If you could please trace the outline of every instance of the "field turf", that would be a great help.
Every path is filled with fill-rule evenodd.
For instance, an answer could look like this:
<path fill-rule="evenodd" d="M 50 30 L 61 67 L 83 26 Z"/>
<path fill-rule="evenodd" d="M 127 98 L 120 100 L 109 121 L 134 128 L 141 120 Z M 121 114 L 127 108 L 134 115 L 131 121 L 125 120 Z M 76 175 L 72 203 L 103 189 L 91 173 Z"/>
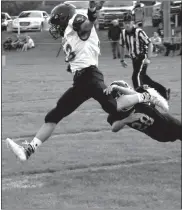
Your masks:
<path fill-rule="evenodd" d="M 52 137 L 38 149 L 28 162 L 20 163 L 8 149 L 3 141 L 8 137 L 12 138 L 19 143 L 25 140 L 30 141 L 43 122 L 45 114 L 54 107 L 60 95 L 72 85 L 72 75 L 67 73 L 62 51 L 57 59 L 56 55 L 59 47 L 58 41 L 52 41 L 46 31 L 37 38 L 35 34 L 36 48 L 27 52 L 6 52 L 6 64 L 2 70 L 2 209 L 111 209 L 180 209 L 181 205 L 181 143 L 177 141 L 173 143 L 159 143 L 136 131 L 126 128 L 122 132 L 112 133 L 106 121 L 107 116 L 96 101 L 91 99 L 79 107 L 76 111 L 59 123 Z M 171 88 L 170 113 L 180 120 L 181 116 L 181 60 L 180 56 L 168 57 L 159 56 L 152 59 L 152 62 L 148 68 L 148 74 L 154 79 Z M 107 85 L 114 80 L 123 79 L 130 83 L 132 71 L 131 61 L 127 58 L 128 68 L 122 68 L 118 60 L 112 60 L 110 45 L 106 42 L 101 43 L 102 54 L 100 58 L 100 69 L 104 74 Z"/>

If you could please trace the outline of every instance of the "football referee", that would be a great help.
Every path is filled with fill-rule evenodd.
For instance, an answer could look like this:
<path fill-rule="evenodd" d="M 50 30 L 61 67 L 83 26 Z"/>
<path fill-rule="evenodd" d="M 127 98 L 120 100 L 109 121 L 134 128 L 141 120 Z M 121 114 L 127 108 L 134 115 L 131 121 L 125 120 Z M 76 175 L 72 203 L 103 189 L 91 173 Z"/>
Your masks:
<path fill-rule="evenodd" d="M 134 23 L 130 14 L 125 14 L 124 19 L 124 28 L 122 31 L 120 40 L 121 50 L 121 63 L 123 67 L 127 67 L 127 64 L 124 59 L 124 50 L 125 46 L 128 49 L 130 56 L 132 60 L 133 68 L 132 82 L 135 89 L 140 86 L 144 84 L 146 84 L 153 88 L 155 88 L 162 96 L 168 100 L 169 100 L 170 94 L 170 89 L 166 89 L 165 87 L 158 83 L 152 80 L 146 73 L 149 62 L 150 64 L 150 59 L 152 52 L 152 44 L 149 38 L 146 34 L 141 28 L 135 27 Z"/>

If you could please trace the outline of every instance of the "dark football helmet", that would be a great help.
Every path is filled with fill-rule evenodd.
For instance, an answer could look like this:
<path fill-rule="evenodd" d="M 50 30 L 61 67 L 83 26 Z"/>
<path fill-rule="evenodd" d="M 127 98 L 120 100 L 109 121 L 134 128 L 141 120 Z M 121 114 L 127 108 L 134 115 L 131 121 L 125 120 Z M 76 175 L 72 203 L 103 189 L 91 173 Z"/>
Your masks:
<path fill-rule="evenodd" d="M 130 88 L 130 87 L 127 82 L 126 82 L 123 80 L 117 80 L 119 81 L 115 81 L 110 84 L 110 86 L 115 85 L 117 85 L 123 87 Z M 117 98 L 121 96 L 119 95 L 123 95 L 122 94 L 115 90 L 113 91 L 112 91 L 111 95 L 115 98 Z"/>
<path fill-rule="evenodd" d="M 54 39 L 59 39 L 57 38 L 62 37 L 64 36 L 64 32 L 67 26 L 69 21 L 73 16 L 76 12 L 75 7 L 74 5 L 62 3 L 53 8 L 53 10 L 51 12 L 51 16 L 49 20 L 49 23 L 51 26 L 49 30 L 50 34 L 52 35 Z"/>

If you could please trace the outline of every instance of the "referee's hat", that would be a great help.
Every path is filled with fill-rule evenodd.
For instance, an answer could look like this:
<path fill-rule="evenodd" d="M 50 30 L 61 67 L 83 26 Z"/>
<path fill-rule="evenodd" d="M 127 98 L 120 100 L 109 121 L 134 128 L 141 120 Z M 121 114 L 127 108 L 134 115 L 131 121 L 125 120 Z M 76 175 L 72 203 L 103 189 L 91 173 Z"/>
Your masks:
<path fill-rule="evenodd" d="M 128 13 L 125 13 L 123 19 L 124 22 L 128 22 L 133 21 L 133 17 L 132 14 Z"/>

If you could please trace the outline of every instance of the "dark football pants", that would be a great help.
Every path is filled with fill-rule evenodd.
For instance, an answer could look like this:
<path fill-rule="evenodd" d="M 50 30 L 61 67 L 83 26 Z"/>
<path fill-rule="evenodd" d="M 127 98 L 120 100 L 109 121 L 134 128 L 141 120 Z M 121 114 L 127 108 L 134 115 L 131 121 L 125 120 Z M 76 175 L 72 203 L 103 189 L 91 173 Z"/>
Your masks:
<path fill-rule="evenodd" d="M 143 62 L 145 58 L 144 56 L 135 58 L 132 59 L 133 67 L 133 72 L 132 79 L 133 85 L 135 89 L 140 86 L 146 84 L 153 88 L 155 88 L 163 97 L 167 99 L 167 91 L 165 87 L 151 79 L 146 73 L 148 65 L 147 64 L 143 64 Z"/>
<path fill-rule="evenodd" d="M 110 113 L 116 114 L 117 110 L 117 103 L 115 99 L 110 95 L 108 96 L 103 93 L 103 90 L 107 87 L 104 82 L 104 78 L 102 73 L 94 66 L 89 67 L 75 73 L 73 86 L 66 91 L 57 102 L 57 106 L 48 113 L 45 118 L 45 122 L 48 123 L 57 123 L 65 117 L 72 113 L 75 110 L 84 102 L 91 98 L 92 98 L 99 102 L 105 112 Z"/>
<path fill-rule="evenodd" d="M 112 52 L 113 54 L 113 58 L 118 58 L 116 57 L 120 58 L 120 48 L 119 41 L 111 41 Z"/>

